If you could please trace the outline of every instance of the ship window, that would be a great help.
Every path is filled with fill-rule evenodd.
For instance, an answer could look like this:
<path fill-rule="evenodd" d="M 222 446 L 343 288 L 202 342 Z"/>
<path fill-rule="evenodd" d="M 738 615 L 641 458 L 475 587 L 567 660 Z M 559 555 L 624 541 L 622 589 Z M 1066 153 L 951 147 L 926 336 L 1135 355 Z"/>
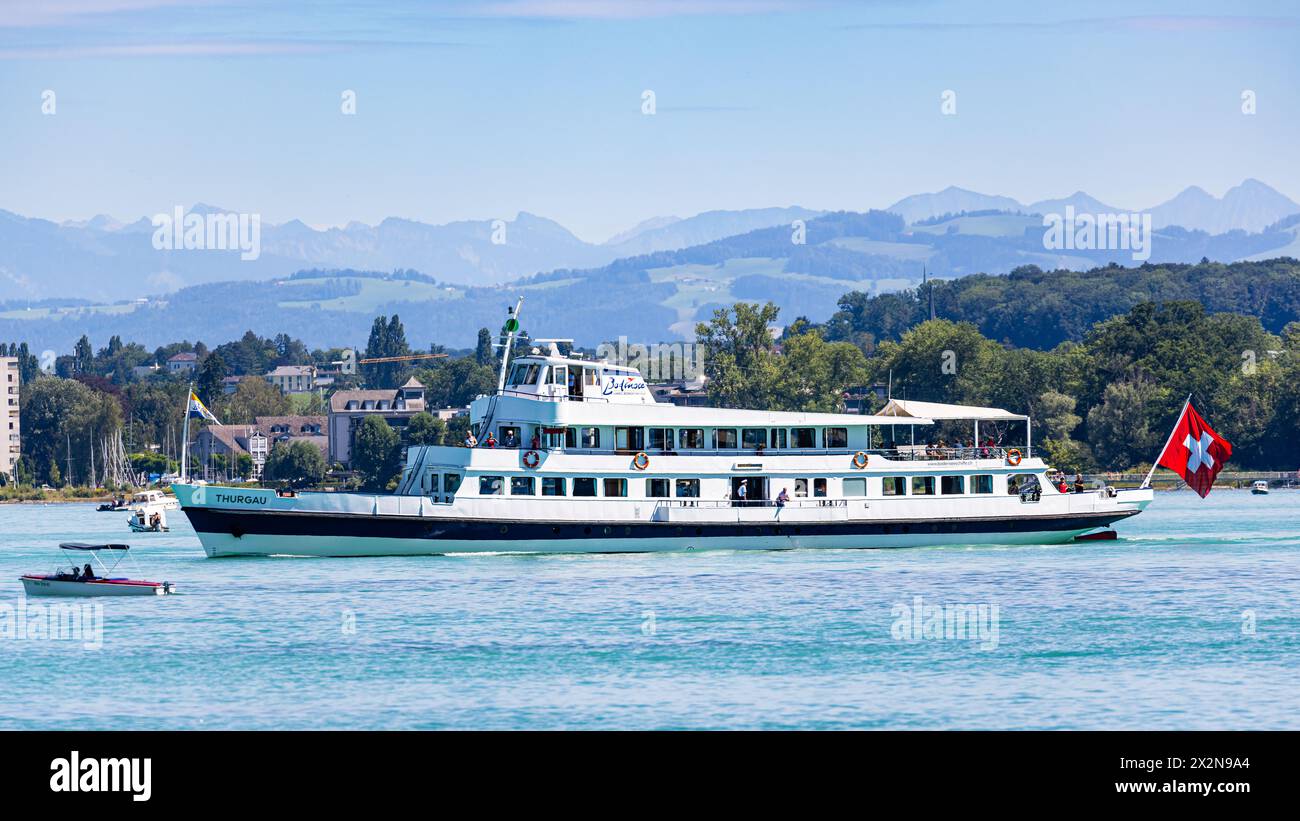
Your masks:
<path fill-rule="evenodd" d="M 584 380 L 584 384 L 590 386 L 597 386 L 599 383 L 599 375 L 597 369 L 591 368 L 583 368 Z"/>
<path fill-rule="evenodd" d="M 796 428 L 791 430 L 791 435 L 793 440 L 792 447 L 797 448 L 815 448 L 815 429 L 811 428 Z"/>
<path fill-rule="evenodd" d="M 504 479 L 500 476 L 481 476 L 479 482 L 479 495 L 501 495 L 503 491 Z"/>
<path fill-rule="evenodd" d="M 443 475 L 443 491 L 449 494 L 453 494 L 458 491 L 461 482 L 461 478 L 460 474 L 452 473 L 448 473 Z"/>
<path fill-rule="evenodd" d="M 786 449 L 788 440 L 787 437 L 788 431 L 783 428 L 772 428 L 771 433 L 770 446 L 774 449 Z"/>
<path fill-rule="evenodd" d="M 759 429 L 742 429 L 742 446 L 747 449 L 765 448 L 767 443 L 767 429 L 757 428 Z"/>
<path fill-rule="evenodd" d="M 573 495 L 576 497 L 594 497 L 597 495 L 596 490 L 596 479 L 588 477 L 581 477 L 573 479 Z"/>
<path fill-rule="evenodd" d="M 512 369 L 508 383 L 510 385 L 518 385 L 522 384 L 527 372 L 528 365 L 526 364 L 515 364 Z"/>
<path fill-rule="evenodd" d="M 516 426 L 507 426 L 503 425 L 499 427 L 499 447 L 512 448 L 516 448 L 520 446 L 520 429 Z"/>
<path fill-rule="evenodd" d="M 511 495 L 535 495 L 535 479 L 531 476 L 525 476 L 521 477 L 511 477 Z"/>
<path fill-rule="evenodd" d="M 953 476 L 949 475 L 940 477 L 940 492 L 944 495 L 960 495 L 964 494 L 964 486 L 965 482 L 963 476 Z"/>
<path fill-rule="evenodd" d="M 666 498 L 670 496 L 670 483 L 669 479 L 663 478 L 648 478 L 646 481 L 646 494 L 647 498 Z"/>
<path fill-rule="evenodd" d="M 564 432 L 564 441 L 563 446 L 566 448 L 577 448 L 577 431 L 572 428 L 566 428 Z"/>
<path fill-rule="evenodd" d="M 989 494 L 993 493 L 993 479 L 992 475 L 984 474 L 982 475 L 975 475 L 971 477 L 971 494 Z"/>
<path fill-rule="evenodd" d="M 681 429 L 679 433 L 679 440 L 683 449 L 699 449 L 704 447 L 704 433 L 702 429 Z"/>
<path fill-rule="evenodd" d="M 586 449 L 598 449 L 600 446 L 600 429 L 596 427 L 591 427 L 587 428 L 583 428 L 581 432 L 582 438 L 582 447 Z"/>
<path fill-rule="evenodd" d="M 838 449 L 847 448 L 848 444 L 848 433 L 847 428 L 823 428 L 823 447 L 827 449 Z"/>
<path fill-rule="evenodd" d="M 603 478 L 603 484 L 604 496 L 609 497 L 627 497 L 627 480 L 623 478 Z"/>
<path fill-rule="evenodd" d="M 565 479 L 561 477 L 544 477 L 542 480 L 541 490 L 543 496 L 565 496 Z"/>
<path fill-rule="evenodd" d="M 795 497 L 808 497 L 808 480 L 803 478 L 798 478 L 794 480 L 795 494 L 794 492 Z"/>
<path fill-rule="evenodd" d="M 737 446 L 737 433 L 735 429 L 715 429 L 713 437 L 713 441 L 714 449 L 735 449 Z"/>
<path fill-rule="evenodd" d="M 698 498 L 700 494 L 700 479 L 676 479 L 676 496 L 680 498 Z"/>
<path fill-rule="evenodd" d="M 813 495 L 816 497 L 827 497 L 827 480 L 824 478 L 815 478 L 813 481 Z"/>
<path fill-rule="evenodd" d="M 861 497 L 866 496 L 866 479 L 861 477 L 856 478 L 845 478 L 843 481 L 843 496 L 848 497 Z"/>
<path fill-rule="evenodd" d="M 1041 494 L 1041 486 L 1036 475 L 1032 474 L 1016 474 L 1008 477 L 1008 495 L 1021 495 L 1022 500 L 1036 500 Z"/>
<path fill-rule="evenodd" d="M 906 481 L 905 477 L 899 476 L 886 476 L 882 478 L 882 492 L 884 496 L 906 496 Z"/>
<path fill-rule="evenodd" d="M 669 450 L 673 450 L 674 446 L 674 432 L 672 428 L 650 428 L 648 431 L 648 440 L 650 449 Z"/>
<path fill-rule="evenodd" d="M 564 366 L 552 366 L 549 370 L 547 380 L 547 384 L 552 384 L 567 385 L 567 368 Z"/>
<path fill-rule="evenodd" d="M 644 429 L 640 427 L 617 427 L 615 430 L 615 448 L 621 450 L 634 450 L 638 451 L 644 448 Z"/>
<path fill-rule="evenodd" d="M 911 481 L 912 495 L 935 495 L 935 480 L 933 476 L 914 476 Z"/>

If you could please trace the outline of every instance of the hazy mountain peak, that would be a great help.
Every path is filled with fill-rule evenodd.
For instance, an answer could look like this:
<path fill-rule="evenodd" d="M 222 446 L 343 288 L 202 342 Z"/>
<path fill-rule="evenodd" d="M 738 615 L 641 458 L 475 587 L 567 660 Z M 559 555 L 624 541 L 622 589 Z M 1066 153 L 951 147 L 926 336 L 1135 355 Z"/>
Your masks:
<path fill-rule="evenodd" d="M 607 239 L 603 245 L 616 245 L 627 241 L 648 231 L 666 227 L 682 220 L 678 216 L 656 216 L 642 221 L 630 228 L 616 234 Z"/>

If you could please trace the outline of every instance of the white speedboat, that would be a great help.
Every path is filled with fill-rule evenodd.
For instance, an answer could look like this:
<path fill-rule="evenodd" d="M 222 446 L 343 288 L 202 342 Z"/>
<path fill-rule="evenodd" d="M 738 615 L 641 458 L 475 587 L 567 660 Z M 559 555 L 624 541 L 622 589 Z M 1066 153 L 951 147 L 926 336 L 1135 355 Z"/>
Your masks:
<path fill-rule="evenodd" d="M 931 545 L 1063 543 L 1137 514 L 1153 499 L 1151 488 L 1064 493 L 1047 481 L 1048 467 L 1032 447 L 1030 418 L 1002 409 L 893 400 L 877 415 L 684 407 L 656 401 L 638 370 L 621 364 L 564 356 L 553 346 L 503 362 L 498 389 L 473 401 L 470 414 L 478 442 L 476 447 L 412 446 L 396 493 L 278 493 L 269 490 L 190 484 L 173 487 L 208 556 L 265 555 L 362 556 L 485 552 L 635 552 L 689 549 L 885 548 Z"/>
<path fill-rule="evenodd" d="M 1252 494 L 1259 495 L 1266 495 L 1270 493 L 1267 481 L 1263 480 L 1257 480 L 1252 483 L 1251 490 Z"/>
<path fill-rule="evenodd" d="M 27 595 L 34 596 L 88 597 L 99 596 L 157 596 L 175 593 L 173 583 L 138 580 L 112 575 L 128 555 L 129 545 L 105 544 L 64 543 L 59 546 L 63 552 L 63 562 L 51 574 L 26 574 L 20 577 Z M 80 563 L 85 558 L 91 559 L 100 569 L 101 573 L 95 573 L 88 561 L 83 568 Z M 101 553 L 114 557 L 111 566 L 103 561 Z"/>
<path fill-rule="evenodd" d="M 140 533 L 149 532 L 169 532 L 165 510 L 160 508 L 151 509 L 142 507 L 134 509 L 128 522 L 128 526 L 132 532 Z"/>

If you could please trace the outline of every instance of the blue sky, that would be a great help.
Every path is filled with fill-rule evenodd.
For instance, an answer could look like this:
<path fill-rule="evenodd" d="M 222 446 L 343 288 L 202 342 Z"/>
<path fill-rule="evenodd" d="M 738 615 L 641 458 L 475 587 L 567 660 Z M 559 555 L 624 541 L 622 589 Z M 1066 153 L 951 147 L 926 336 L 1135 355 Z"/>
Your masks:
<path fill-rule="evenodd" d="M 1148 207 L 1195 183 L 1216 194 L 1252 176 L 1300 201 L 1300 49 L 1300 13 L 1289 3 L 1103 2 L 1086 4 L 707 0 L 502 0 L 485 3 L 255 3 L 214 0 L 9 0 L 0 9 L 0 209 L 58 220 L 108 213 L 129 220 L 200 200 L 279 222 L 298 217 L 316 226 L 401 216 L 430 222 L 512 217 L 521 209 L 555 219 L 585 239 L 599 241 L 647 217 L 715 209 L 783 205 L 862 210 L 951 184 L 1029 201 L 1083 189 L 1116 207 Z M 339 112 L 344 89 L 357 93 L 357 114 Z M 642 91 L 655 91 L 657 114 L 641 114 Z M 943 91 L 956 92 L 956 115 L 940 112 Z M 1241 113 L 1241 93 L 1254 91 L 1258 113 Z M 55 91 L 56 114 L 41 114 L 42 92 Z"/>

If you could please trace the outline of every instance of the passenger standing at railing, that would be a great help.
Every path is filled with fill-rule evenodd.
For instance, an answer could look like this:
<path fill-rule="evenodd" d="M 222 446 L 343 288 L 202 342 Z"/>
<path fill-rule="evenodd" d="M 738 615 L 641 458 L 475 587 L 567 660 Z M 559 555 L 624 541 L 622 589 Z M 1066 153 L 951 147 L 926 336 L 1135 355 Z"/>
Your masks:
<path fill-rule="evenodd" d="M 472 431 L 467 433 L 466 437 L 464 441 L 464 446 L 468 448 L 473 448 L 477 446 L 478 442 Z"/>
<path fill-rule="evenodd" d="M 776 506 L 780 508 L 785 506 L 789 499 L 788 491 L 783 487 L 776 498 Z"/>
<path fill-rule="evenodd" d="M 484 440 L 483 445 L 488 448 L 495 448 L 497 445 L 497 441 L 494 436 L 492 432 L 489 431 L 487 438 Z"/>

